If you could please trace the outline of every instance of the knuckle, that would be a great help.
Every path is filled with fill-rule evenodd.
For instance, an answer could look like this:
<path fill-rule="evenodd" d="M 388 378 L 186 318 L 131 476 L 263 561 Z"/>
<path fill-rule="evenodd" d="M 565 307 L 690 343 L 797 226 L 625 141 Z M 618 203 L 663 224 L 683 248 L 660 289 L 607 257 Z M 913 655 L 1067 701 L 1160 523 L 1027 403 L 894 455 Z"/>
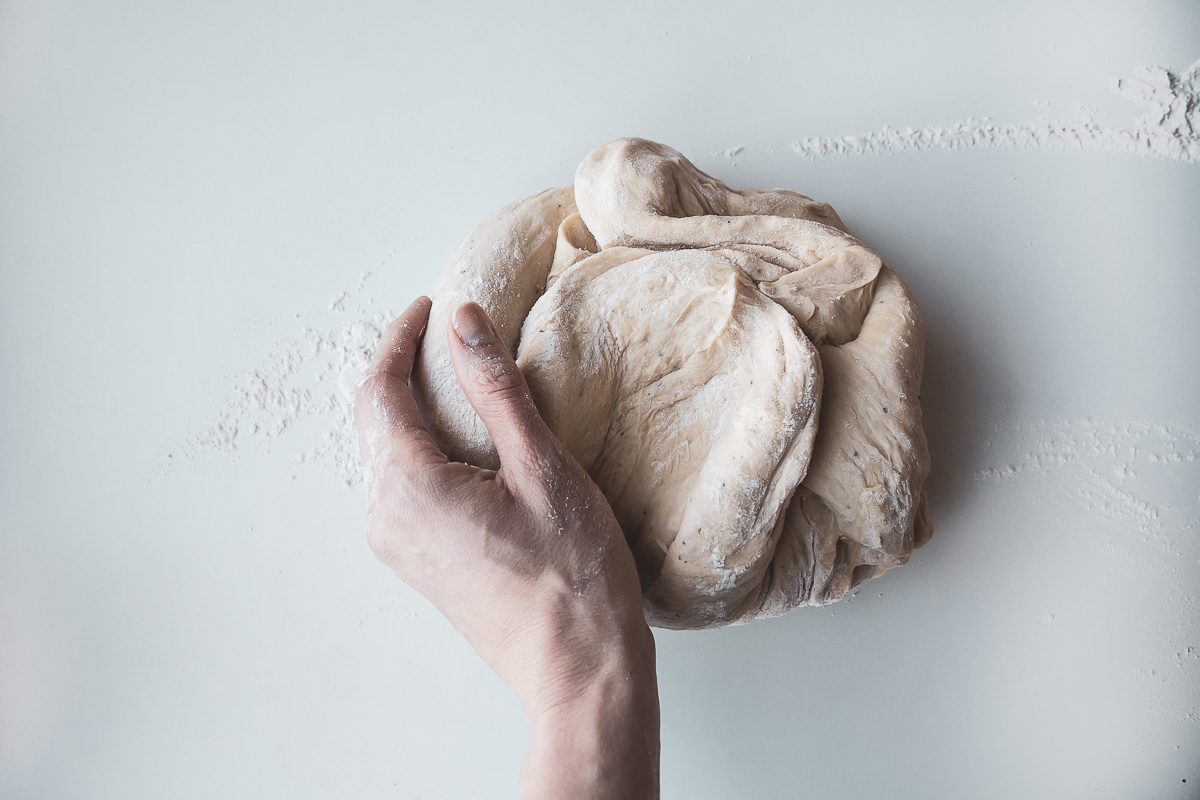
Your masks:
<path fill-rule="evenodd" d="M 373 402 L 376 397 L 383 391 L 385 381 L 384 377 L 380 372 L 373 370 L 362 377 L 355 390 L 355 394 L 356 404 L 361 405 L 367 402 Z"/>
<path fill-rule="evenodd" d="M 502 400 L 510 400 L 522 398 L 526 395 L 526 391 L 524 379 L 517 365 L 510 359 L 495 358 L 482 363 L 475 377 L 476 384 L 483 393 L 491 397 Z"/>
<path fill-rule="evenodd" d="M 390 394 L 390 375 L 377 371 L 373 371 L 363 377 L 355 390 L 354 399 L 354 412 L 356 423 L 361 426 L 364 422 L 380 416 L 380 410 L 383 406 L 383 402 Z"/>
<path fill-rule="evenodd" d="M 420 537 L 420 531 L 428 527 L 429 520 L 436 517 L 436 510 L 454 505 L 460 498 L 455 497 L 438 471 L 421 465 L 403 453 L 390 452 L 382 457 L 381 469 L 385 477 L 370 490 L 368 506 L 367 544 L 376 558 L 395 569 L 410 554 L 414 544 Z"/>
<path fill-rule="evenodd" d="M 553 481 L 558 475 L 553 458 L 532 440 L 527 438 L 522 441 L 516 456 L 519 465 L 526 474 L 541 476 Z"/>
<path fill-rule="evenodd" d="M 532 437 L 525 436 L 514 441 L 506 455 L 505 463 L 513 480 L 513 486 L 529 501 L 536 503 L 539 507 L 552 505 L 563 488 L 564 474 L 557 459 L 542 444 Z"/>

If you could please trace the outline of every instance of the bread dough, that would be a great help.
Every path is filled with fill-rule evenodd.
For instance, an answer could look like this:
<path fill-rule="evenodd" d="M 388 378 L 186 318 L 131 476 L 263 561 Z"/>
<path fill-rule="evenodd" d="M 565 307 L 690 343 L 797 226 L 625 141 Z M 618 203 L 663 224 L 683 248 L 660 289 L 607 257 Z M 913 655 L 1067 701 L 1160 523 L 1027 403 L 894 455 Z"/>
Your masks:
<path fill-rule="evenodd" d="M 930 468 L 918 401 L 924 337 L 920 315 L 907 287 L 871 250 L 850 235 L 832 208 L 790 191 L 730 190 L 669 147 L 639 139 L 620 139 L 597 148 L 579 165 L 574 185 L 546 191 L 505 208 L 484 223 L 455 251 L 434 293 L 430 329 L 443 330 L 453 310 L 470 299 L 484 307 L 522 370 L 545 421 L 603 490 L 627 536 L 641 575 L 647 620 L 672 629 L 713 627 L 839 600 L 852 586 L 904 562 L 931 533 L 922 484 Z M 428 336 L 422 347 L 412 382 L 429 429 L 451 458 L 495 469 L 499 462 L 489 436 L 457 385 L 443 336 Z"/>

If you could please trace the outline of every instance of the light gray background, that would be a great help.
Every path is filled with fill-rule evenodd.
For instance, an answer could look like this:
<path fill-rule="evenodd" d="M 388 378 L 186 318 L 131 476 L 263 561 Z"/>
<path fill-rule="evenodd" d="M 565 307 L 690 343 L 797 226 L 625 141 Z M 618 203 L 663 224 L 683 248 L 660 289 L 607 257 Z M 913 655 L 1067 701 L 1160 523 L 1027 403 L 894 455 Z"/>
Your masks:
<path fill-rule="evenodd" d="M 929 487 L 936 536 L 907 566 L 866 585 L 848 602 L 717 632 L 659 634 L 664 797 L 1195 797 L 1200 780 L 1197 464 L 1142 465 L 1141 494 L 1163 512 L 1149 533 L 1089 502 L 1075 473 L 1025 471 L 1008 481 L 978 478 L 977 471 L 1021 462 L 1024 432 L 1039 419 L 1089 431 L 1085 418 L 1199 431 L 1200 166 L 1108 153 L 975 151 L 803 160 L 786 149 L 789 141 L 983 117 L 1017 123 L 1082 102 L 1118 122 L 1138 112 L 1110 89 L 1138 63 L 1185 68 L 1200 56 L 1200 5 L 1193 2 L 485 4 L 254 2 L 157 3 L 3 0 L 0 16 L 0 790 L 2 798 L 513 797 L 528 730 L 518 703 L 437 613 L 372 559 L 364 543 L 362 494 L 292 457 L 322 433 L 315 425 L 232 460 L 216 455 L 161 474 L 162 452 L 213 417 L 234 375 L 326 311 L 328 300 L 377 265 L 372 293 L 393 310 L 431 287 L 448 251 L 484 216 L 531 191 L 568 182 L 585 152 L 615 135 L 664 140 L 734 186 L 786 186 L 827 201 L 909 281 L 925 313 L 928 336 L 925 406 L 934 465 Z"/>

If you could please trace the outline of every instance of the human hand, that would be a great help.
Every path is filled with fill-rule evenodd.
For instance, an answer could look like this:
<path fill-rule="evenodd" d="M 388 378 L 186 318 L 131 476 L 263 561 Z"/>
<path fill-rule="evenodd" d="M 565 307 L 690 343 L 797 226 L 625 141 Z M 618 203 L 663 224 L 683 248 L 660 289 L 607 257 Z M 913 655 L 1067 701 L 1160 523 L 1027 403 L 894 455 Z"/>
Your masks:
<path fill-rule="evenodd" d="M 368 539 L 376 556 L 433 603 L 520 698 L 530 713 L 534 741 L 525 771 L 526 788 L 535 793 L 633 797 L 654 795 L 657 790 L 658 712 L 653 639 L 643 618 L 640 586 L 632 555 L 609 505 L 591 479 L 547 428 L 537 411 L 521 374 L 481 308 L 471 302 L 456 311 L 448 335 L 455 374 L 496 446 L 502 466 L 495 472 L 448 460 L 425 429 L 407 382 L 428 320 L 430 301 L 420 297 L 389 327 L 357 394 L 356 410 L 368 501 Z M 591 785 L 580 784 L 568 758 L 579 759 L 581 750 L 595 760 Z"/>

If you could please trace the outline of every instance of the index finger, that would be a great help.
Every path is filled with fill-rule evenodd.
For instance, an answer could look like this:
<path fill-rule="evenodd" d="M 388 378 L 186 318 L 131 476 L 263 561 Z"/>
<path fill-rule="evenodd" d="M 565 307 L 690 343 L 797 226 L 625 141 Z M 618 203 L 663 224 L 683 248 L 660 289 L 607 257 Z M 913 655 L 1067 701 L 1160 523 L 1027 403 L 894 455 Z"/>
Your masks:
<path fill-rule="evenodd" d="M 423 295 L 413 302 L 385 331 L 369 367 L 356 391 L 355 416 L 360 435 L 364 458 L 373 455 L 378 437 L 383 436 L 408 450 L 410 456 L 424 455 L 444 458 L 433 439 L 424 428 L 416 402 L 408 385 L 419 345 L 427 326 L 431 301 Z"/>

